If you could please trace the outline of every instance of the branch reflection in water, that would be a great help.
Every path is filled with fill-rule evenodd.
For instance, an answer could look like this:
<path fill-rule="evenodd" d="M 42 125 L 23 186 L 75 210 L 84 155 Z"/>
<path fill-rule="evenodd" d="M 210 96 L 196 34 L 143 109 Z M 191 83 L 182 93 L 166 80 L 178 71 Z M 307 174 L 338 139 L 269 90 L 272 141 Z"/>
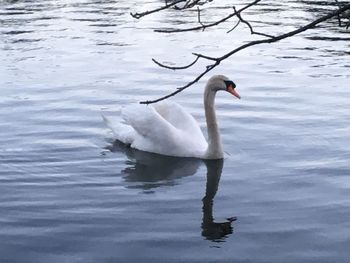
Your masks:
<path fill-rule="evenodd" d="M 236 217 L 230 217 L 225 219 L 221 222 L 214 221 L 213 210 L 213 201 L 218 189 L 223 166 L 224 160 L 204 160 L 193 158 L 184 158 L 165 156 L 141 151 L 130 148 L 115 140 L 114 144 L 106 147 L 113 152 L 123 152 L 129 160 L 125 163 L 128 165 L 122 172 L 125 181 L 129 183 L 131 188 L 140 188 L 146 191 L 162 186 L 176 184 L 176 180 L 188 176 L 194 175 L 202 163 L 206 164 L 207 171 L 206 192 L 202 200 L 203 204 L 202 208 L 203 212 L 202 225 L 201 223 L 202 235 L 206 239 L 215 242 L 223 242 L 226 237 L 233 233 L 232 222 L 236 220 Z"/>

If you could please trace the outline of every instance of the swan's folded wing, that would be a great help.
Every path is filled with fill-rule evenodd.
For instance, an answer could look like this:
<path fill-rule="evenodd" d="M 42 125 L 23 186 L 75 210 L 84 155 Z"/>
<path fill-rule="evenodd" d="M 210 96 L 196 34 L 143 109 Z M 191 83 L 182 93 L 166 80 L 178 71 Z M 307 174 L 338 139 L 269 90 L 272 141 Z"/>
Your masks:
<path fill-rule="evenodd" d="M 158 142 L 161 141 L 162 143 L 171 142 L 179 136 L 178 131 L 176 128 L 158 114 L 154 108 L 150 106 L 140 105 L 132 105 L 127 107 L 122 110 L 122 117 L 126 123 L 133 127 L 136 132 L 145 138 L 154 142 Z"/>
<path fill-rule="evenodd" d="M 102 117 L 105 123 L 112 131 L 115 137 L 115 139 L 120 141 L 124 143 L 125 144 L 130 144 L 134 141 L 135 137 L 135 131 L 131 126 L 121 123 L 118 121 L 114 121 L 103 114 L 101 114 Z"/>
<path fill-rule="evenodd" d="M 182 106 L 176 103 L 167 101 L 167 102 L 157 103 L 154 107 L 157 112 L 168 122 L 175 127 L 183 132 L 183 134 L 186 134 L 192 138 L 197 138 L 195 139 L 206 146 L 206 141 L 202 132 L 197 122 L 192 115 L 185 110 Z"/>

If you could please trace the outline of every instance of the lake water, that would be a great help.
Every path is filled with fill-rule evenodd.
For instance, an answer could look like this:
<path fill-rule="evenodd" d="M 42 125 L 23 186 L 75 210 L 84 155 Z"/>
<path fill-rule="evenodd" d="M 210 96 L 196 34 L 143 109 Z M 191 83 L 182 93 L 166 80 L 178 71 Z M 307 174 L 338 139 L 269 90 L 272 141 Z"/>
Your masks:
<path fill-rule="evenodd" d="M 242 101 L 220 92 L 217 98 L 217 111 L 226 157 L 223 161 L 209 161 L 165 157 L 133 151 L 113 142 L 111 134 L 101 119 L 101 111 L 110 116 L 117 115 L 122 106 L 164 95 L 195 77 L 205 66 L 205 60 L 189 70 L 175 72 L 157 67 L 150 59 L 182 65 L 193 61 L 192 52 L 219 56 L 252 38 L 244 24 L 231 33 L 225 34 L 235 24 L 234 20 L 203 32 L 168 34 L 153 33 L 154 28 L 173 28 L 197 25 L 197 13 L 168 10 L 136 21 L 128 13 L 145 10 L 161 5 L 162 1 L 49 0 L 43 1 L 21 1 L 0 1 L 0 215 L 0 262 L 52 263 L 77 262 L 349 262 L 350 219 L 350 149 L 350 31 L 337 27 L 337 19 L 329 21 L 318 28 L 278 43 L 256 46 L 241 52 L 225 61 L 212 73 L 228 75 L 236 84 Z M 331 8 L 328 1 L 265 1 L 260 5 L 242 14 L 260 30 L 272 34 L 292 29 L 323 14 Z M 202 105 L 202 93 L 207 77 L 172 100 L 184 105 L 205 130 L 205 122 Z M 218 7 L 232 5 L 231 1 L 213 1 L 213 8 L 202 12 L 202 22 L 214 21 L 230 11 Z"/>

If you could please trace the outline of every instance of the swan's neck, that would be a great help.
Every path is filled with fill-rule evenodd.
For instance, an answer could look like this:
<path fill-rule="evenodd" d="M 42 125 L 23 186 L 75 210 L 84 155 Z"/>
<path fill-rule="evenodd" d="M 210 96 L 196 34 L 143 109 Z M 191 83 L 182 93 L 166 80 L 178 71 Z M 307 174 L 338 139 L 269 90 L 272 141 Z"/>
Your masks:
<path fill-rule="evenodd" d="M 215 104 L 214 106 L 216 91 L 213 91 L 208 85 L 205 90 L 204 97 L 204 103 L 206 120 L 208 133 L 208 147 L 206 153 L 206 158 L 211 159 L 220 159 L 224 157 L 223 149 L 222 145 L 219 131 L 215 112 Z"/>

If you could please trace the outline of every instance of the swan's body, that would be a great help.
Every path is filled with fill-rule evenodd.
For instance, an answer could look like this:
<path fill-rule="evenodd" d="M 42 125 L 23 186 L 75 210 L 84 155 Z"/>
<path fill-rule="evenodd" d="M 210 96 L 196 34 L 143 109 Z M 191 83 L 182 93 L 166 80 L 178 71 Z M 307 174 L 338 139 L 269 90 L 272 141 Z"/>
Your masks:
<path fill-rule="evenodd" d="M 234 83 L 223 76 L 218 75 L 211 78 L 207 83 L 204 94 L 204 99 L 205 113 L 208 131 L 208 142 L 206 141 L 202 132 L 198 124 L 191 114 L 178 104 L 173 102 L 165 102 L 157 104 L 153 106 L 137 105 L 132 105 L 123 109 L 121 115 L 125 123 L 115 123 L 103 116 L 104 120 L 112 130 L 116 139 L 139 150 L 172 156 L 185 157 L 193 157 L 205 159 L 221 159 L 224 155 L 215 114 L 214 103 L 216 91 L 221 90 L 226 90 L 238 97 L 240 96 L 234 91 Z M 228 90 L 229 85 L 232 90 Z"/>
<path fill-rule="evenodd" d="M 202 157 L 207 147 L 207 143 L 195 119 L 188 113 L 179 104 L 171 102 L 163 102 L 153 106 L 137 105 L 132 105 L 123 109 L 121 115 L 125 122 L 113 124 L 110 120 L 107 120 L 108 125 L 112 130 L 116 139 L 126 144 L 130 144 L 131 147 L 139 150 L 172 156 L 187 157 Z"/>

